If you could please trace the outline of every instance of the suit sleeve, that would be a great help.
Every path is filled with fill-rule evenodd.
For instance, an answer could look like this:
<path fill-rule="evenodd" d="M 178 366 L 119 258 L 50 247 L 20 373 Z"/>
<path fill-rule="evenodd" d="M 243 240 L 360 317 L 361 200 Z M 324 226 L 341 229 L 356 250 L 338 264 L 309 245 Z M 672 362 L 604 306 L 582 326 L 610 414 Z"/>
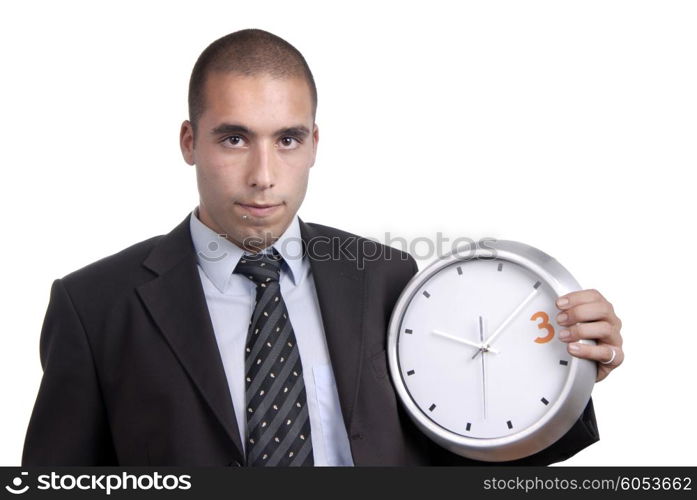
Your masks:
<path fill-rule="evenodd" d="M 103 401 L 91 350 L 86 332 L 70 297 L 62 281 L 58 279 L 53 282 L 49 302 L 40 337 L 40 357 L 43 373 L 38 393 L 26 434 L 22 458 L 22 466 L 63 466 L 116 465 L 117 461 L 113 447 Z"/>
<path fill-rule="evenodd" d="M 530 456 L 515 460 L 503 462 L 487 462 L 464 458 L 441 447 L 434 442 L 430 442 L 431 464 L 436 465 L 453 465 L 500 466 L 534 466 L 547 465 L 565 460 L 599 440 L 599 436 L 592 398 L 590 398 L 582 414 L 569 431 L 553 444 L 537 453 Z M 412 268 L 412 276 L 418 272 L 418 266 L 415 260 L 410 257 Z"/>

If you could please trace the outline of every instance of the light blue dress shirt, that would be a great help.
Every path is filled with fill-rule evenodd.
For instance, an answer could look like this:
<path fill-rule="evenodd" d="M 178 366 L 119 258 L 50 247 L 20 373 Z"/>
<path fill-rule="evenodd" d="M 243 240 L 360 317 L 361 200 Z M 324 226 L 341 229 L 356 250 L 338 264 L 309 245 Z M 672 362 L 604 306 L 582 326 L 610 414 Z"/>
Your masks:
<path fill-rule="evenodd" d="M 284 257 L 280 279 L 280 288 L 290 316 L 303 368 L 310 422 L 315 466 L 353 465 L 349 441 L 344 424 L 310 264 L 307 257 L 303 255 L 299 223 L 297 213 L 288 228 L 272 246 Z M 198 261 L 198 269 L 214 331 L 224 368 L 243 444 L 245 445 L 245 348 L 248 324 L 253 311 L 256 292 L 254 283 L 233 271 L 244 253 L 243 249 L 218 234 L 200 221 L 197 206 L 190 215 L 190 230 Z"/>

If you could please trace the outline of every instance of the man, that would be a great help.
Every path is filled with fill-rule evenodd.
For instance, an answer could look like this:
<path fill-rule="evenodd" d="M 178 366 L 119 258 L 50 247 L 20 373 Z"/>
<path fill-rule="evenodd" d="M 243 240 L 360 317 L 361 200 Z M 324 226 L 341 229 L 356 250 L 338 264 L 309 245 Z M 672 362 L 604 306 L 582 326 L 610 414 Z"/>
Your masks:
<path fill-rule="evenodd" d="M 242 30 L 215 41 L 201 54 L 192 73 L 189 92 L 189 119 L 181 125 L 180 144 L 185 161 L 196 168 L 200 198 L 198 207 L 167 235 L 150 238 L 54 281 L 41 335 L 42 382 L 26 436 L 22 465 L 372 465 L 483 464 L 456 456 L 430 442 L 415 427 L 400 406 L 387 373 L 385 349 L 387 325 L 398 295 L 418 269 L 412 256 L 334 228 L 303 222 L 296 214 L 304 198 L 319 138 L 315 117 L 317 98 L 313 77 L 302 55 L 284 40 L 261 30 Z M 598 381 L 623 361 L 619 321 L 610 305 L 596 290 L 568 294 L 563 308 L 571 340 L 596 338 L 597 346 L 569 343 L 570 354 L 599 361 Z M 591 400 L 575 426 L 558 441 L 538 454 L 506 464 L 549 464 L 566 458 L 599 439 Z"/>

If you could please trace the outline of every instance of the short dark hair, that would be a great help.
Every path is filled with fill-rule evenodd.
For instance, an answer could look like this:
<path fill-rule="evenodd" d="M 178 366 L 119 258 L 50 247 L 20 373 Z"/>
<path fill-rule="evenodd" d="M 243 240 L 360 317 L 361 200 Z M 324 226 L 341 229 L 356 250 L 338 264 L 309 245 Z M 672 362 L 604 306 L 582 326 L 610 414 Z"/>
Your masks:
<path fill-rule="evenodd" d="M 278 36 L 260 29 L 244 29 L 226 35 L 212 42 L 200 55 L 195 64 L 190 78 L 188 98 L 189 118 L 195 134 L 197 122 L 203 112 L 205 103 L 204 88 L 207 75 L 212 72 L 234 72 L 248 76 L 266 74 L 279 78 L 299 77 L 305 79 L 311 91 L 313 121 L 316 115 L 317 101 L 317 91 L 313 76 L 303 55 L 292 45 Z"/>

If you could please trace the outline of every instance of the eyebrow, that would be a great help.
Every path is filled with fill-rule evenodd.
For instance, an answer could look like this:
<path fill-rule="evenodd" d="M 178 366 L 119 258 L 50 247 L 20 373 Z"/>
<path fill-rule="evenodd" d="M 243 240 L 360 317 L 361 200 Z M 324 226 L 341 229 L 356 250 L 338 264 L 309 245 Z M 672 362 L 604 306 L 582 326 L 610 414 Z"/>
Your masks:
<path fill-rule="evenodd" d="M 211 132 L 214 135 L 219 135 L 242 134 L 247 135 L 254 138 L 257 134 L 245 126 L 238 124 L 224 123 L 215 127 Z M 305 125 L 296 125 L 294 126 L 281 128 L 274 133 L 275 136 L 290 135 L 305 137 L 311 133 Z"/>

